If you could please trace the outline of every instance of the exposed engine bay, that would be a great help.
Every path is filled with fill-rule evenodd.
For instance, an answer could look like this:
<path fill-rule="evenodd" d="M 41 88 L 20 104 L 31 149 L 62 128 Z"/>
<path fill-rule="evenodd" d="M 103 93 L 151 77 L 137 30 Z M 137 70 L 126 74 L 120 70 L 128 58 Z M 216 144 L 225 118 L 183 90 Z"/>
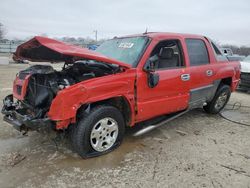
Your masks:
<path fill-rule="evenodd" d="M 61 71 L 55 70 L 52 66 L 48 65 L 33 65 L 26 69 L 19 72 L 16 79 L 22 80 L 26 80 L 27 84 L 25 93 L 23 93 L 24 85 L 14 85 L 14 89 L 16 86 L 16 95 L 24 95 L 23 100 L 19 100 L 22 106 L 27 107 L 27 109 L 32 109 L 34 116 L 42 118 L 48 110 L 53 99 L 57 94 L 57 92 L 77 83 L 90 79 L 116 73 L 121 71 L 120 66 L 105 63 L 87 60 L 76 61 L 76 62 L 72 64 L 64 64 L 64 65 Z"/>

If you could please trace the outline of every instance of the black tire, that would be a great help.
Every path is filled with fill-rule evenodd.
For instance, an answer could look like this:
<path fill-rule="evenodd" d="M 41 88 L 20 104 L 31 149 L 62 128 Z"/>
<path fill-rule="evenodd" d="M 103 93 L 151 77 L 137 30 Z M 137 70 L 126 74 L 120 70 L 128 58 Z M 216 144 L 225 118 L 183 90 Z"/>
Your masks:
<path fill-rule="evenodd" d="M 213 99 L 211 100 L 213 101 L 208 102 L 208 104 L 207 105 L 203 107 L 205 111 L 206 112 L 212 114 L 216 114 L 218 113 L 224 108 L 228 101 L 231 95 L 231 91 L 229 86 L 227 85 L 220 85 Z M 222 105 L 218 107 L 218 105 L 216 105 L 217 101 L 218 101 L 219 97 L 221 97 L 224 93 L 226 96 L 225 100 Z"/>
<path fill-rule="evenodd" d="M 113 150 L 118 147 L 121 143 L 123 139 L 125 129 L 125 125 L 123 116 L 121 112 L 116 108 L 112 106 L 106 106 L 102 105 L 104 106 L 99 106 L 95 107 L 88 113 L 84 112 L 82 116 L 76 124 L 72 131 L 70 136 L 72 144 L 74 151 L 78 153 L 82 158 L 94 157 L 105 154 Z M 105 118 L 111 118 L 117 122 L 118 126 L 118 132 L 117 137 L 114 143 L 111 147 L 104 151 L 97 151 L 92 147 L 91 142 L 91 133 L 94 126 L 100 121 L 104 119 Z"/>

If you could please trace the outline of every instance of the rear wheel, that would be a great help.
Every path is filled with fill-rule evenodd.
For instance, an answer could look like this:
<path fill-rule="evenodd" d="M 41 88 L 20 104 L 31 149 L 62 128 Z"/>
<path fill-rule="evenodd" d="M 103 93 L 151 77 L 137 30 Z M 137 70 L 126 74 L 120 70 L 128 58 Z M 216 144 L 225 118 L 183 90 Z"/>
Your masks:
<path fill-rule="evenodd" d="M 73 129 L 71 137 L 72 143 L 74 149 L 80 156 L 85 158 L 90 157 L 98 156 L 109 152 L 113 150 L 121 144 L 123 138 L 125 127 L 124 120 L 122 115 L 120 111 L 116 108 L 112 106 L 99 106 L 94 108 L 88 113 L 83 114 L 82 118 L 78 121 L 76 125 Z"/>
<path fill-rule="evenodd" d="M 219 113 L 225 106 L 227 103 L 230 97 L 231 93 L 230 87 L 227 85 L 224 85 L 220 86 L 211 102 L 209 102 L 205 107 L 204 105 L 204 110 L 208 113 L 215 114 Z"/>

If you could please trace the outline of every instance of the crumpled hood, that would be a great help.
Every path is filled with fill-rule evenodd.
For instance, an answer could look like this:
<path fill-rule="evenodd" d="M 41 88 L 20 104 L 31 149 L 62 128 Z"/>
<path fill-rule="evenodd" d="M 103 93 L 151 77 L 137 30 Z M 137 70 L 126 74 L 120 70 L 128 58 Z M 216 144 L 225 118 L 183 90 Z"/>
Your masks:
<path fill-rule="evenodd" d="M 13 58 L 15 60 L 27 60 L 39 62 L 63 62 L 72 63 L 77 60 L 81 59 L 85 59 L 94 60 L 111 64 L 116 64 L 123 67 L 128 68 L 132 66 L 127 64 L 111 58 L 107 57 L 106 56 L 94 51 L 88 50 L 88 49 L 73 45 L 64 43 L 56 40 L 45 37 L 37 36 L 30 40 L 18 46 Z"/>
<path fill-rule="evenodd" d="M 250 62 L 240 62 L 241 64 L 241 72 L 250 73 Z"/>

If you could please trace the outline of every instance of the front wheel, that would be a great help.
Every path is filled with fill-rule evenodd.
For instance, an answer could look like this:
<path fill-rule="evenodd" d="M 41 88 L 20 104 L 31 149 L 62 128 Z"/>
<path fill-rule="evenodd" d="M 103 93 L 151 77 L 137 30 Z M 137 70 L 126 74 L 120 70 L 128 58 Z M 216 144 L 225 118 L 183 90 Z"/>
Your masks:
<path fill-rule="evenodd" d="M 83 158 L 92 157 L 98 156 L 109 152 L 113 150 L 121 144 L 123 138 L 125 127 L 123 116 L 120 111 L 116 108 L 112 106 L 98 106 L 94 108 L 88 113 L 85 113 L 73 129 L 71 137 L 74 150 Z"/>
<path fill-rule="evenodd" d="M 214 97 L 211 102 L 209 102 L 205 107 L 204 105 L 204 110 L 208 113 L 215 114 L 219 113 L 225 106 L 227 103 L 230 97 L 231 93 L 230 87 L 227 85 L 223 85 L 219 87 Z"/>

